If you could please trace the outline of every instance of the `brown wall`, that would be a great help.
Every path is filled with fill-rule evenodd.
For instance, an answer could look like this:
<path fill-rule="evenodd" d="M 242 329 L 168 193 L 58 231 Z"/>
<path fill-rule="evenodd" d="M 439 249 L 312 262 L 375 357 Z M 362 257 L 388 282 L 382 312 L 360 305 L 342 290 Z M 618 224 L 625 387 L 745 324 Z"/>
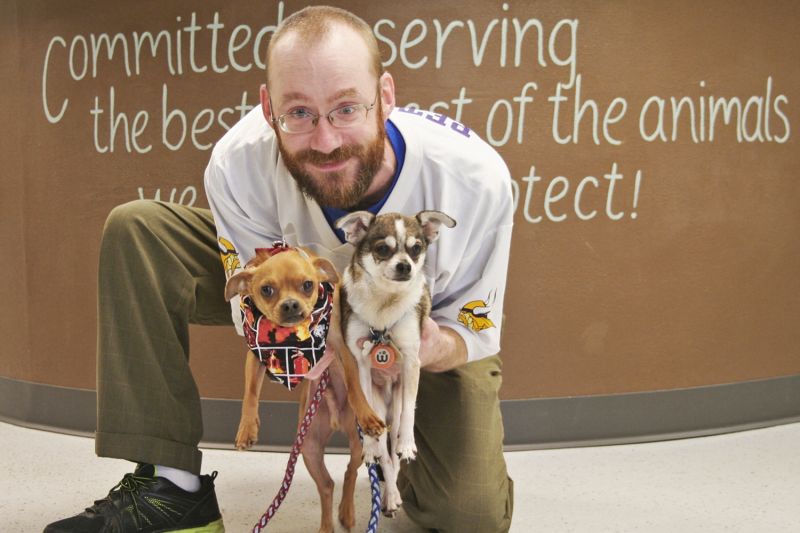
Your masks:
<path fill-rule="evenodd" d="M 17 13 L 15 4 L 0 3 L 0 78 L 4 81 L 1 91 L 3 103 L 0 107 L 0 122 L 8 127 L 0 128 L 0 166 L 3 170 L 0 176 L 0 219 L 2 226 L 4 246 L 0 256 L 0 339 L 4 339 L 0 348 L 0 375 L 17 376 L 30 375 L 30 356 L 27 338 L 27 324 L 28 308 L 27 293 L 28 273 L 25 268 L 26 254 L 24 243 L 24 208 L 21 200 L 24 196 L 23 161 L 20 156 L 23 140 L 17 128 L 7 126 L 17 123 L 21 116 L 19 112 L 22 105 L 20 84 L 14 82 L 20 69 L 20 36 L 15 22 Z"/>
<path fill-rule="evenodd" d="M 664 1 L 425 2 L 413 0 L 398 11 L 396 2 L 337 2 L 377 25 L 398 89 L 399 104 L 434 105 L 496 143 L 512 170 L 518 193 L 504 343 L 505 399 L 559 397 L 671 389 L 800 374 L 800 248 L 797 237 L 800 226 L 800 160 L 796 139 L 800 93 L 800 8 L 795 1 L 704 2 Z M 298 9 L 302 2 L 59 2 L 6 0 L 0 3 L 2 52 L 2 169 L 0 212 L 6 242 L 0 261 L 0 376 L 70 387 L 94 388 L 95 361 L 95 287 L 97 252 L 104 219 L 114 205 L 161 191 L 161 198 L 206 205 L 201 177 L 212 145 L 225 131 L 218 121 L 232 123 L 242 100 L 253 106 L 263 76 L 258 68 L 235 72 L 227 50 L 234 27 L 246 24 L 253 30 L 248 45 L 232 55 L 239 64 L 253 63 L 252 44 L 259 29 Z M 193 365 L 204 397 L 235 398 L 240 395 L 244 347 L 231 328 L 193 328 Z M 162 48 L 156 60 L 143 53 L 139 75 L 132 59 L 128 76 L 120 47 L 111 61 L 101 56 L 92 75 L 91 36 L 123 34 L 131 44 L 135 33 L 163 31 L 181 37 L 183 74 L 171 75 Z M 599 107 L 597 142 L 593 139 L 592 111 L 588 106 L 574 138 L 576 84 L 563 88 L 557 131 L 553 134 L 554 94 L 571 76 L 570 63 L 580 78 L 580 100 Z M 718 118 L 710 140 L 709 98 L 738 98 L 748 112 L 739 128 Z M 644 140 L 639 115 L 652 96 L 664 102 L 664 140 Z M 163 92 L 167 92 L 166 115 L 179 108 L 201 128 L 213 116 L 211 127 L 179 145 L 179 120 L 173 119 L 163 139 Z M 546 39 L 541 65 L 533 28 L 523 40 L 519 67 L 514 65 L 516 22 L 540 21 Z M 115 118 L 124 113 L 143 153 L 127 148 L 121 124 L 111 152 L 109 138 L 112 90 Z M 691 99 L 698 129 L 693 140 L 685 106 L 674 140 L 671 100 Z M 195 63 L 207 72 L 192 71 L 189 24 L 195 16 Z M 644 124 L 648 133 L 655 128 L 658 110 L 652 102 Z M 89 71 L 81 78 L 84 37 L 89 45 Z M 437 64 L 437 20 L 446 36 Z M 277 387 L 267 387 L 265 398 L 290 398 Z M 215 13 L 219 24 L 215 60 L 211 50 Z M 45 113 L 56 116 L 68 98 L 65 114 L 51 124 Z M 76 74 L 70 75 L 69 56 L 73 45 Z M 573 49 L 569 28 L 576 27 Z"/>

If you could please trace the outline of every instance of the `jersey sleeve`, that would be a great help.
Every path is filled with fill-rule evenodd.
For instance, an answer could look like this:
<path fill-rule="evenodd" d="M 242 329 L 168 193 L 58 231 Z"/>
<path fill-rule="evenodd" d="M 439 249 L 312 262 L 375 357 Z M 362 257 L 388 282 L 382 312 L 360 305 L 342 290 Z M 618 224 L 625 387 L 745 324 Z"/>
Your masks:
<path fill-rule="evenodd" d="M 438 324 L 452 329 L 462 337 L 465 342 L 469 361 L 475 361 L 496 354 L 500 351 L 500 343 L 503 321 L 503 309 L 512 230 L 512 223 L 494 227 L 482 235 L 480 242 L 473 242 L 472 254 L 462 258 L 449 283 L 446 293 L 441 295 L 434 304 L 431 315 Z"/>
<path fill-rule="evenodd" d="M 246 200 L 246 193 L 237 190 L 235 181 L 233 182 L 231 165 L 222 157 L 213 153 L 205 172 L 204 184 L 208 200 L 215 222 L 220 256 L 227 279 L 240 270 L 254 256 L 256 247 L 263 247 L 279 239 L 279 233 L 266 219 L 259 219 L 244 205 L 242 200 Z M 243 335 L 239 296 L 235 296 L 231 301 L 231 317 L 238 333 Z M 271 212 L 266 205 L 260 213 Z"/>
<path fill-rule="evenodd" d="M 469 193 L 474 202 L 459 209 L 454 208 L 461 218 L 453 230 L 444 230 L 437 245 L 442 245 L 438 259 L 437 277 L 434 281 L 432 317 L 438 324 L 449 327 L 458 333 L 466 343 L 469 361 L 478 360 L 499 353 L 503 321 L 503 310 L 513 226 L 513 200 L 510 175 L 506 166 L 499 158 L 493 167 L 495 179 L 489 185 L 484 181 Z"/>

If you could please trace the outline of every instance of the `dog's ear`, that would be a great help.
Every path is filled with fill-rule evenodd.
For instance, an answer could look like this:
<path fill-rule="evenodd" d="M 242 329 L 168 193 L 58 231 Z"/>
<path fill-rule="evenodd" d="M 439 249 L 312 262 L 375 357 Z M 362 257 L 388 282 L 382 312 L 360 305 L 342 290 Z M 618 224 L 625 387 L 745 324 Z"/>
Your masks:
<path fill-rule="evenodd" d="M 250 281 L 252 280 L 253 274 L 252 269 L 247 269 L 239 272 L 229 278 L 225 287 L 225 297 L 226 301 L 230 301 L 235 295 L 247 292 L 249 288 Z"/>
<path fill-rule="evenodd" d="M 312 264 L 323 276 L 321 280 L 334 284 L 339 283 L 340 279 L 334 265 L 328 260 L 322 257 L 318 257 L 313 260 Z"/>
<path fill-rule="evenodd" d="M 365 236 L 368 228 L 376 216 L 368 211 L 358 211 L 349 214 L 337 220 L 335 224 L 336 228 L 343 230 L 345 234 L 346 241 L 354 245 L 358 244 Z"/>
<path fill-rule="evenodd" d="M 438 239 L 440 227 L 443 225 L 448 228 L 452 228 L 456 226 L 456 221 L 444 213 L 437 211 L 421 211 L 415 216 L 423 229 L 423 232 L 429 244 Z"/>

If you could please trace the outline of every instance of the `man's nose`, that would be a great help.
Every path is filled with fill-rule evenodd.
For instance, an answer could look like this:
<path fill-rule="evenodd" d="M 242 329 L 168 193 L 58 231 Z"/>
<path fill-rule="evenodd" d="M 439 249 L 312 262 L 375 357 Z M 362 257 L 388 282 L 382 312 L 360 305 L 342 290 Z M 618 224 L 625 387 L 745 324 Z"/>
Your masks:
<path fill-rule="evenodd" d="M 315 128 L 312 132 L 310 148 L 316 151 L 327 154 L 333 151 L 341 146 L 341 139 L 340 130 L 336 128 L 329 122 L 327 118 L 323 116 L 319 120 Z"/>

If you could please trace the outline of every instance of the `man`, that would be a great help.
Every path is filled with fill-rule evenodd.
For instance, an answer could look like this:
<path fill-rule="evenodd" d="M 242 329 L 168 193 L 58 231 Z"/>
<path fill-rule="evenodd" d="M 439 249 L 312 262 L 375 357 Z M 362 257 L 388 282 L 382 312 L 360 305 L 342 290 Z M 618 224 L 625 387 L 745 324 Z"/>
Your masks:
<path fill-rule="evenodd" d="M 102 501 L 78 516 L 52 524 L 44 531 L 111 531 L 107 523 L 124 524 L 113 531 L 223 530 L 211 476 L 200 476 L 201 454 L 197 447 L 202 431 L 198 393 L 188 365 L 188 323 L 230 324 L 230 310 L 222 300 L 224 279 L 253 256 L 255 250 L 283 237 L 290 245 L 305 245 L 343 269 L 353 250 L 333 228 L 333 222 L 346 212 L 359 209 L 411 213 L 434 208 L 454 217 L 459 224 L 430 249 L 425 265 L 433 300 L 432 320 L 426 325 L 420 356 L 423 366 L 416 415 L 418 459 L 402 467 L 399 483 L 406 513 L 424 529 L 449 532 L 509 530 L 514 493 L 502 454 L 503 431 L 498 398 L 502 367 L 497 357 L 512 220 L 512 202 L 509 171 L 498 155 L 469 129 L 440 115 L 396 108 L 393 78 L 382 69 L 378 48 L 369 26 L 347 11 L 313 6 L 288 17 L 269 44 L 267 82 L 261 89 L 261 105 L 231 129 L 215 147 L 204 178 L 211 211 L 142 200 L 114 209 L 107 223 L 101 248 L 97 454 L 141 463 Z M 479 329 L 463 318 L 465 304 L 490 300 L 495 322 Z M 174 517 L 155 512 L 152 507 L 175 508 Z M 151 529 L 142 526 L 148 521 L 163 521 Z M 234 303 L 234 323 L 240 327 L 238 309 Z"/>

